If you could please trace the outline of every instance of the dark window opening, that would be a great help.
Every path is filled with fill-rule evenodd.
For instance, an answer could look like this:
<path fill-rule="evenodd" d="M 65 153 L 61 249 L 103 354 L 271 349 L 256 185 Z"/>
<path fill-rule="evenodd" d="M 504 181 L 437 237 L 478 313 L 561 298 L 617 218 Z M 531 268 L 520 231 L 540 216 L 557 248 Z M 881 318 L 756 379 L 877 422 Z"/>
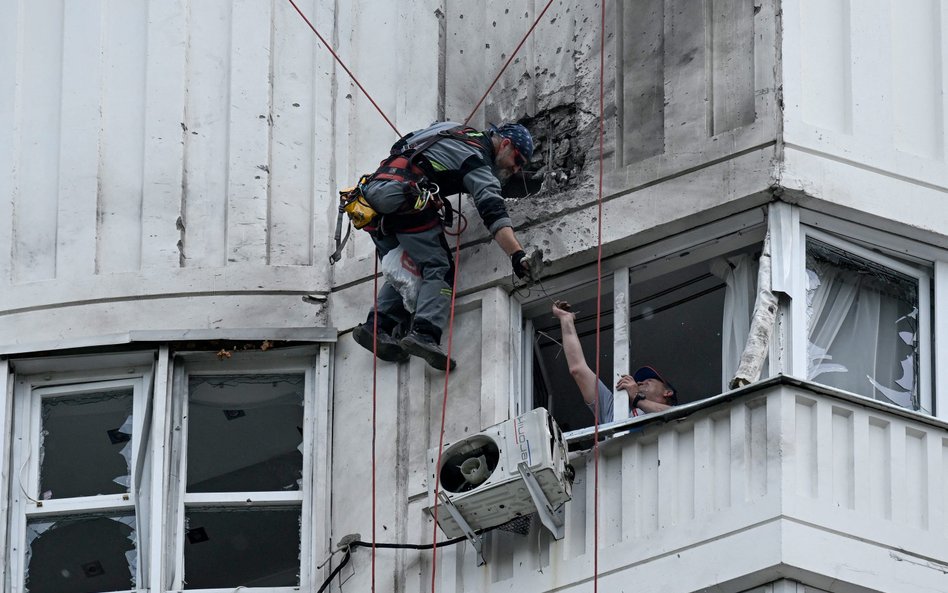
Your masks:
<path fill-rule="evenodd" d="M 184 550 L 185 589 L 252 587 L 288 587 L 299 586 L 301 513 L 299 508 L 273 509 L 191 509 L 187 511 Z M 200 536 L 186 537 L 193 531 Z"/>
<path fill-rule="evenodd" d="M 78 395 L 50 396 L 43 398 L 41 408 L 42 429 L 39 498 L 54 499 L 125 493 L 129 491 L 130 477 L 132 418 L 133 397 L 131 388 Z"/>
<path fill-rule="evenodd" d="M 721 393 L 722 359 L 722 317 L 726 287 L 723 281 L 705 270 L 708 265 L 702 264 L 695 268 L 689 267 L 648 282 L 648 293 L 630 303 L 630 371 L 646 365 L 655 368 L 676 388 L 680 405 Z M 643 287 L 634 287 L 640 294 Z"/>
<path fill-rule="evenodd" d="M 303 375 L 227 375 L 223 376 L 192 376 L 189 381 L 188 454 L 187 492 L 279 491 L 298 490 L 302 475 L 302 455 L 301 451 L 303 418 Z"/>

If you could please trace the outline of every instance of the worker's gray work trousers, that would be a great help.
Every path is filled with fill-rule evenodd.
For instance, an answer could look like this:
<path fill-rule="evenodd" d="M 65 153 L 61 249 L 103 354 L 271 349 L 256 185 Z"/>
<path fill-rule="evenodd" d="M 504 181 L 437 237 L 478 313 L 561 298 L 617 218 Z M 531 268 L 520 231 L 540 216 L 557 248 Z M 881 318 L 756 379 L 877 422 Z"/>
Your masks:
<path fill-rule="evenodd" d="M 393 180 L 374 180 L 365 185 L 364 195 L 369 204 L 381 214 L 393 214 L 388 220 L 383 216 L 380 230 L 372 233 L 380 260 L 390 251 L 401 245 L 414 262 L 421 276 L 414 317 L 407 311 L 397 290 L 386 282 L 378 293 L 379 327 L 390 335 L 398 325 L 404 330 L 411 329 L 430 335 L 438 342 L 449 315 L 454 269 L 454 262 L 440 223 L 424 231 L 402 232 L 398 228 L 411 228 L 414 224 L 415 216 L 395 214 L 405 203 L 407 199 L 406 183 Z M 417 220 L 420 225 L 425 226 L 426 215 L 419 214 Z M 428 212 L 427 221 L 435 223 Z M 370 312 L 367 322 L 373 321 Z M 386 224 L 398 220 L 395 224 Z"/>
<path fill-rule="evenodd" d="M 390 251 L 401 245 L 414 262 L 421 275 L 421 281 L 413 319 L 404 306 L 399 292 L 386 282 L 379 291 L 378 302 L 379 327 L 389 334 L 399 325 L 430 335 L 439 343 L 442 331 L 447 323 L 450 307 L 454 270 L 454 261 L 443 232 L 443 227 L 439 224 L 430 229 L 418 232 L 391 232 L 380 236 L 376 232 L 372 235 L 380 260 Z M 367 319 L 372 320 L 372 312 Z"/>

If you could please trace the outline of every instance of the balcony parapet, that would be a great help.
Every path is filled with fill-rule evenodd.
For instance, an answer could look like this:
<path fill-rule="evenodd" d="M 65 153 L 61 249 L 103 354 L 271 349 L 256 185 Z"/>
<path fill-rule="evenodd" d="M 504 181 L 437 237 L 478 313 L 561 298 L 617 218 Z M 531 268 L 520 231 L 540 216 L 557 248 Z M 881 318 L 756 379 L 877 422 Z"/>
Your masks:
<path fill-rule="evenodd" d="M 827 590 L 948 591 L 948 435 L 948 422 L 789 377 L 779 376 L 748 387 L 668 411 L 602 427 L 599 433 L 613 435 L 599 447 L 599 582 L 605 591 L 620 591 L 634 582 L 637 590 L 738 592 L 785 577 Z M 555 542 L 536 524 L 527 536 L 495 531 L 488 536 L 487 567 L 476 568 L 470 547 L 460 546 L 439 556 L 442 591 L 587 591 L 593 572 L 595 482 L 591 450 L 572 455 L 577 472 L 572 501 L 563 508 L 566 536 Z"/>

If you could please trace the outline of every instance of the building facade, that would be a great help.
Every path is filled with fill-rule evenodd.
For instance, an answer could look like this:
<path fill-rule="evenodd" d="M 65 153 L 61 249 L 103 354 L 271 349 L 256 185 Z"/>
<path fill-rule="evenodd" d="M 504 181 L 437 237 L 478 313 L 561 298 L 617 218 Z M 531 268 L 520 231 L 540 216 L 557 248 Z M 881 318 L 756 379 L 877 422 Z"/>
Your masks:
<path fill-rule="evenodd" d="M 948 4 L 943 0 L 621 0 L 600 5 L 559 1 L 512 6 L 494 2 L 296 2 L 402 134 L 439 119 L 465 120 L 536 18 L 540 21 L 471 121 L 476 126 L 521 120 L 538 142 L 533 162 L 504 190 L 517 235 L 546 259 L 542 284 L 522 287 L 464 195 L 451 199 L 469 223 L 457 239 L 459 273 L 450 349 L 459 364 L 449 380 L 420 361 L 377 364 L 349 336 L 371 306 L 376 262 L 369 236 L 355 231 L 338 264 L 330 265 L 339 189 L 372 170 L 398 137 L 310 30 L 291 2 L 151 0 L 85 3 L 11 1 L 0 29 L 0 167 L 0 372 L 2 585 L 4 592 L 317 591 L 340 561 L 336 546 L 348 536 L 388 543 L 430 543 L 428 451 L 439 445 L 442 413 L 449 443 L 542 405 L 565 431 L 575 475 L 571 500 L 558 510 L 565 536 L 556 541 L 535 518 L 519 533 L 498 529 L 483 536 L 482 560 L 467 542 L 432 551 L 357 548 L 327 590 L 472 591 L 633 591 L 816 593 L 948 591 L 948 374 L 939 368 L 948 360 L 948 93 Z M 572 385 L 550 309 L 554 298 L 572 302 L 590 364 L 596 351 L 604 383 L 645 363 L 659 367 L 679 389 L 682 404 L 666 413 L 629 420 L 626 397 L 615 397 L 616 420 L 593 455 L 591 414 Z M 768 283 L 777 303 L 760 379 L 734 391 L 729 387 L 747 342 L 759 290 Z"/>

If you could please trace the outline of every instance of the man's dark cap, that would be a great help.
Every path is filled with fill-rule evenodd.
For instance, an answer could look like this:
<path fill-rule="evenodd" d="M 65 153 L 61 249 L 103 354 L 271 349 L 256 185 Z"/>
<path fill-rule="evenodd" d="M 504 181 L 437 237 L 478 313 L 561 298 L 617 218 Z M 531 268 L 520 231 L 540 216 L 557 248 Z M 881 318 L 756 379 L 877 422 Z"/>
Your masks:
<path fill-rule="evenodd" d="M 499 127 L 491 126 L 491 131 L 505 138 L 509 139 L 514 146 L 527 162 L 532 159 L 534 148 L 534 143 L 531 134 L 523 125 L 514 123 L 508 123 Z"/>
<path fill-rule="evenodd" d="M 677 402 L 677 391 L 672 384 L 663 377 L 657 370 L 650 366 L 643 366 L 636 370 L 632 378 L 637 382 L 641 382 L 651 378 L 656 379 L 664 384 L 668 390 L 671 390 L 673 394 L 672 397 Z"/>

